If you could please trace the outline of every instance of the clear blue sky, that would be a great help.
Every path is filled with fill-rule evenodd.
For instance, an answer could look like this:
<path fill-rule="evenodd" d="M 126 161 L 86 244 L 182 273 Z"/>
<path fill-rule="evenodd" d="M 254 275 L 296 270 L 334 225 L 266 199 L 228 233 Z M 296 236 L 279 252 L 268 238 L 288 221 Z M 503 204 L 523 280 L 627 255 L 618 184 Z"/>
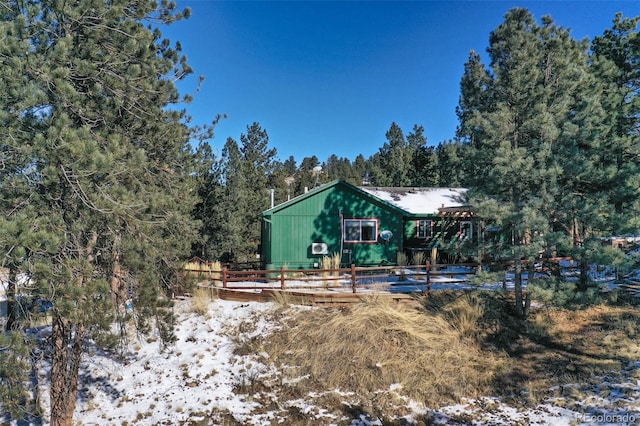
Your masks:
<path fill-rule="evenodd" d="M 316 155 L 322 163 L 332 154 L 352 160 L 359 154 L 369 157 L 385 143 L 387 130 L 394 121 L 408 134 L 416 123 L 423 126 L 430 145 L 454 138 L 457 121 L 455 113 L 463 67 L 471 50 L 485 54 L 490 32 L 500 24 L 508 10 L 516 6 L 528 8 L 538 21 L 549 14 L 557 24 L 570 29 L 575 39 L 594 38 L 610 27 L 617 11 L 630 18 L 640 15 L 640 1 L 426 1 L 394 2 L 375 1 L 303 2 L 178 0 L 178 8 L 192 7 L 192 18 L 163 29 L 163 36 L 180 42 L 196 74 L 178 86 L 183 93 L 195 91 L 198 74 L 206 79 L 187 110 L 197 124 L 210 122 L 217 113 L 229 115 L 217 127 L 212 146 L 219 155 L 228 136 L 238 141 L 249 125 L 257 121 L 269 134 L 270 146 L 277 149 L 279 159 L 284 161 L 293 154 L 299 166 L 303 158 Z"/>

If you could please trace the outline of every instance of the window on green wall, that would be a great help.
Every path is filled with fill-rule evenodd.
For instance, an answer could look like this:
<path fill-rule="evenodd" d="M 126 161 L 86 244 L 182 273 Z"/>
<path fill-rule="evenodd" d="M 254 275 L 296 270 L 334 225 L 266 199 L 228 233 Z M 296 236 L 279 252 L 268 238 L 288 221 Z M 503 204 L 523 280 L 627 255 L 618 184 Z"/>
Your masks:
<path fill-rule="evenodd" d="M 377 231 L 378 223 L 376 219 L 348 219 L 344 221 L 344 242 L 376 242 L 378 233 Z"/>
<path fill-rule="evenodd" d="M 417 230 L 416 237 L 420 239 L 427 239 L 433 237 L 433 222 L 430 220 L 417 220 Z"/>

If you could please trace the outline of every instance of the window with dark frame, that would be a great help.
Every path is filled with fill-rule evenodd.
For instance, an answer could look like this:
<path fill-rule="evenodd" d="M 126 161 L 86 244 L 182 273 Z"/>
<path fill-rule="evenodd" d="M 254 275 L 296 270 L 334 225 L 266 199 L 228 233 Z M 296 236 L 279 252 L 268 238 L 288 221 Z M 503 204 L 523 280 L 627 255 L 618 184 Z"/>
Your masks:
<path fill-rule="evenodd" d="M 417 232 L 416 237 L 420 239 L 427 239 L 433 237 L 433 221 L 429 220 L 417 220 Z"/>
<path fill-rule="evenodd" d="M 377 231 L 378 225 L 377 220 L 371 219 L 346 219 L 344 222 L 344 235 L 343 237 L 345 242 L 376 242 L 378 233 Z"/>
<path fill-rule="evenodd" d="M 459 225 L 460 226 L 459 231 L 459 239 L 462 240 L 472 240 L 473 238 L 473 226 L 471 221 L 461 221 Z"/>

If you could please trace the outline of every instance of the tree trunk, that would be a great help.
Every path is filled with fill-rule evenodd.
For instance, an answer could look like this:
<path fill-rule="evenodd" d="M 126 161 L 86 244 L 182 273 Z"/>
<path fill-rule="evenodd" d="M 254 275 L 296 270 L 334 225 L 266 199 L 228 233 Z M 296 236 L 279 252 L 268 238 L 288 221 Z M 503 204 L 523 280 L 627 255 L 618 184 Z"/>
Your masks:
<path fill-rule="evenodd" d="M 51 415 L 51 426 L 72 426 L 78 388 L 79 369 L 82 353 L 82 348 L 85 332 L 83 325 L 66 322 L 61 316 L 54 314 L 52 329 L 52 359 L 50 395 Z"/>
<path fill-rule="evenodd" d="M 125 294 L 124 287 L 122 284 L 122 270 L 120 262 L 120 255 L 121 233 L 116 232 L 113 245 L 112 260 L 111 287 L 111 294 L 112 300 L 117 309 L 125 303 Z"/>
<path fill-rule="evenodd" d="M 524 319 L 523 302 L 522 279 L 522 262 L 519 258 L 515 261 L 514 284 L 515 298 L 516 310 L 516 314 L 518 318 Z"/>
<path fill-rule="evenodd" d="M 583 259 L 580 259 L 580 267 L 579 265 L 580 271 L 579 280 L 577 284 L 577 290 L 582 292 L 587 290 L 588 288 L 588 266 L 587 262 Z"/>
<path fill-rule="evenodd" d="M 8 283 L 6 291 L 7 307 L 7 315 L 6 330 L 8 331 L 12 329 L 16 326 L 17 314 L 17 302 L 16 298 L 17 292 L 16 286 L 17 278 L 17 269 L 12 265 L 9 269 L 8 279 Z"/>
<path fill-rule="evenodd" d="M 531 300 L 531 285 L 535 279 L 535 262 L 530 262 L 527 270 L 528 274 L 527 281 L 527 289 L 524 293 L 523 312 L 522 319 L 528 319 L 529 315 Z"/>

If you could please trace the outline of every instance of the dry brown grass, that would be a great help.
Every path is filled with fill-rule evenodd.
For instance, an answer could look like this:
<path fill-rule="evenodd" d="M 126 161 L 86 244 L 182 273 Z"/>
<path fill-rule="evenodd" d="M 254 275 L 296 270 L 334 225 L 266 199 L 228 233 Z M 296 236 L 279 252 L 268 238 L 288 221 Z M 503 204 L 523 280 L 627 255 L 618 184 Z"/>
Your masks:
<path fill-rule="evenodd" d="M 397 303 L 371 298 L 362 303 L 339 307 L 326 307 L 297 311 L 284 306 L 273 314 L 275 322 L 283 326 L 267 337 L 258 336 L 238 343 L 237 354 L 259 354 L 263 362 L 272 362 L 280 373 L 257 378 L 262 394 L 255 397 L 268 407 L 276 404 L 286 413 L 288 401 L 304 398 L 320 411 L 355 419 L 360 416 L 381 419 L 382 424 L 398 424 L 392 421 L 408 413 L 407 397 L 419 402 L 432 409 L 458 401 L 463 397 L 490 395 L 501 396 L 515 406 L 533 406 L 551 396 L 568 401 L 584 398 L 582 387 L 561 385 L 585 383 L 585 390 L 596 376 L 620 368 L 625 362 L 639 359 L 640 311 L 636 308 L 599 306 L 577 311 L 554 309 L 534 310 L 528 322 L 516 320 L 510 310 L 514 301 L 504 293 L 476 292 L 433 292 L 420 301 Z M 294 410 L 295 424 L 318 424 L 318 416 Z M 432 424 L 425 416 L 424 424 Z"/>
<path fill-rule="evenodd" d="M 307 374 L 307 379 L 297 383 L 297 392 L 322 391 L 329 389 L 338 389 L 369 397 L 379 391 L 388 391 L 392 385 L 401 385 L 399 393 L 431 406 L 455 401 L 464 396 L 477 396 L 487 389 L 497 369 L 504 367 L 504 359 L 492 354 L 482 353 L 478 345 L 465 338 L 442 317 L 428 312 L 416 305 L 395 304 L 373 299 L 350 307 L 317 309 L 294 317 L 290 326 L 263 341 L 260 350 L 265 350 L 278 365 L 296 366 L 287 370 L 292 379 Z"/>
<path fill-rule="evenodd" d="M 409 264 L 409 259 L 407 255 L 405 253 L 401 252 L 397 252 L 396 257 L 397 258 L 396 261 L 398 266 L 403 267 L 408 266 Z"/>
<path fill-rule="evenodd" d="M 588 357 L 606 360 L 635 360 L 640 359 L 640 343 L 637 339 L 640 335 L 640 309 L 629 307 L 620 307 L 605 305 L 598 305 L 580 311 L 560 310 L 539 311 L 532 319 L 533 324 L 548 324 L 547 331 L 550 340 L 565 347 L 568 351 Z"/>
<path fill-rule="evenodd" d="M 477 299 L 473 305 L 482 307 L 482 316 L 478 319 L 475 327 L 456 327 L 491 351 L 505 351 L 510 357 L 510 368 L 497 375 L 494 384 L 494 394 L 512 397 L 514 403 L 532 405 L 552 395 L 551 387 L 575 383 L 591 383 L 597 376 L 618 370 L 626 363 L 640 358 L 640 345 L 637 340 L 640 330 L 640 312 L 637 308 L 601 305 L 578 310 L 559 309 L 534 309 L 526 322 L 515 319 L 510 311 L 514 301 L 502 295 L 478 292 L 463 296 L 452 294 L 440 296 L 441 312 L 456 312 L 459 306 L 466 305 L 463 301 Z M 461 323 L 472 324 L 472 311 L 462 309 L 469 320 Z M 459 315 L 447 316 L 455 324 Z"/>
<path fill-rule="evenodd" d="M 323 256 L 321 263 L 322 275 L 324 279 L 323 282 L 323 286 L 326 288 L 330 286 L 334 286 L 339 285 L 338 280 L 329 280 L 329 277 L 334 277 L 339 274 L 336 272 L 330 272 L 327 270 L 332 270 L 339 269 L 340 267 L 341 258 L 340 253 L 335 253 L 330 256 Z"/>
<path fill-rule="evenodd" d="M 471 337 L 476 337 L 480 330 L 479 324 L 485 313 L 485 305 L 482 299 L 476 293 L 466 293 L 461 297 L 456 299 L 440 308 L 439 312 L 453 328 L 457 330 L 462 336 Z"/>
<path fill-rule="evenodd" d="M 294 295 L 286 290 L 280 291 L 275 289 L 271 294 L 271 300 L 277 304 L 281 307 L 287 307 L 291 305 L 312 305 L 312 298 L 307 298 L 302 296 L 298 293 Z"/>
<path fill-rule="evenodd" d="M 418 252 L 414 252 L 411 261 L 413 265 L 418 266 L 425 266 L 426 262 L 426 253 L 421 251 L 416 251 Z"/>
<path fill-rule="evenodd" d="M 215 261 L 210 263 L 210 277 L 213 284 L 215 286 L 221 287 L 222 285 L 222 269 L 223 271 L 222 265 L 220 261 Z"/>
<path fill-rule="evenodd" d="M 208 315 L 209 307 L 211 302 L 212 296 L 212 289 L 205 287 L 197 286 L 194 290 L 190 302 L 190 306 L 192 311 L 200 315 L 204 316 Z"/>

